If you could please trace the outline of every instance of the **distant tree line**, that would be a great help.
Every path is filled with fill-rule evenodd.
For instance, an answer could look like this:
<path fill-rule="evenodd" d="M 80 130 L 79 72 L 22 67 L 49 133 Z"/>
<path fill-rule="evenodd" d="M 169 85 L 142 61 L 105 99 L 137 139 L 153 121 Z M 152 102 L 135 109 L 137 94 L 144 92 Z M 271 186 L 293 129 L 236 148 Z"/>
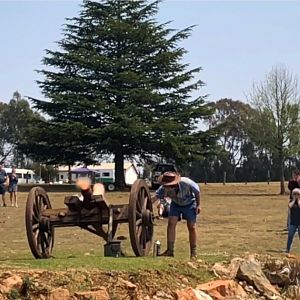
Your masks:
<path fill-rule="evenodd" d="M 215 111 L 207 121 L 208 126 L 215 129 L 218 134 L 218 155 L 208 156 L 203 160 L 195 162 L 191 165 L 190 171 L 193 177 L 201 181 L 222 182 L 225 176 L 227 181 L 240 182 L 277 180 L 281 181 L 280 192 L 284 194 L 284 180 L 290 177 L 292 169 L 300 168 L 300 133 L 298 81 L 296 77 L 291 74 L 286 67 L 278 65 L 273 68 L 262 82 L 254 84 L 247 103 L 230 99 L 223 99 L 210 104 Z"/>

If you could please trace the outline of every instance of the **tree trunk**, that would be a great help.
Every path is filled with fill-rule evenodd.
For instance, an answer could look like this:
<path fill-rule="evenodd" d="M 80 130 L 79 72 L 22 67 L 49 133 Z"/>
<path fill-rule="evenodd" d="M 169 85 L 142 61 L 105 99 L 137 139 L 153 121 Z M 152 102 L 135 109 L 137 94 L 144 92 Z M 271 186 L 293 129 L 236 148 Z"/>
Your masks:
<path fill-rule="evenodd" d="M 125 183 L 124 164 L 124 154 L 121 152 L 123 151 L 117 150 L 115 154 L 115 160 L 114 158 L 115 164 L 115 184 L 116 188 L 121 190 L 125 188 Z"/>
<path fill-rule="evenodd" d="M 234 182 L 237 182 L 236 173 L 237 169 L 237 165 L 234 165 L 233 174 L 233 178 Z"/>
<path fill-rule="evenodd" d="M 283 195 L 285 194 L 285 187 L 284 182 L 285 184 L 284 171 L 284 159 L 282 155 L 281 154 L 279 159 L 280 163 L 280 194 Z"/>
<path fill-rule="evenodd" d="M 223 185 L 227 184 L 226 183 L 226 171 L 224 171 L 223 176 Z"/>
<path fill-rule="evenodd" d="M 71 170 L 71 166 L 69 163 L 68 168 L 68 183 L 71 184 L 72 178 Z"/>

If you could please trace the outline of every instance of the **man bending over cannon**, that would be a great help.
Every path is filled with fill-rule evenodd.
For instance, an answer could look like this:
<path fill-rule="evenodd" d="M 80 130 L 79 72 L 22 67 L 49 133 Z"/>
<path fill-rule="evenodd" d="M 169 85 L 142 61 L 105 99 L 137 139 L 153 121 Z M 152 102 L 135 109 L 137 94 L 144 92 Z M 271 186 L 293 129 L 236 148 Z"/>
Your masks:
<path fill-rule="evenodd" d="M 177 225 L 178 219 L 182 218 L 187 220 L 187 225 L 189 233 L 190 253 L 192 259 L 197 257 L 197 234 L 196 225 L 197 215 L 201 212 L 200 203 L 200 189 L 198 184 L 186 177 L 180 177 L 176 172 L 166 172 L 157 179 L 161 185 L 156 192 L 156 194 L 152 199 L 153 202 L 163 198 L 168 197 L 172 199 L 169 213 L 167 231 L 167 250 L 161 256 L 174 256 L 174 249 L 176 225 Z"/>

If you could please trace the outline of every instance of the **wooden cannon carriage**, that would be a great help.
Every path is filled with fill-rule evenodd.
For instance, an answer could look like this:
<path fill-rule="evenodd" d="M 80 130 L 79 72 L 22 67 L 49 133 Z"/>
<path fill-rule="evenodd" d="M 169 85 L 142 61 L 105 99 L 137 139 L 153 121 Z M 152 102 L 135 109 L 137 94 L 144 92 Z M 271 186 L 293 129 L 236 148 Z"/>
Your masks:
<path fill-rule="evenodd" d="M 152 246 L 153 230 L 153 210 L 151 198 L 148 186 L 143 179 L 136 180 L 131 189 L 128 204 L 116 205 L 109 205 L 102 195 L 93 195 L 91 190 L 83 192 L 81 196 L 76 195 L 72 196 L 66 196 L 64 200 L 66 207 L 58 209 L 52 209 L 50 200 L 45 190 L 40 187 L 35 187 L 30 190 L 27 200 L 25 216 L 27 237 L 32 254 L 36 258 L 50 258 L 54 244 L 55 227 L 70 227 L 77 226 L 101 237 L 106 241 L 105 250 L 105 255 L 110 256 L 116 256 L 116 251 L 110 251 L 110 246 L 117 243 L 114 238 L 119 223 L 128 223 L 130 239 L 132 248 L 136 256 L 144 256 L 148 254 Z"/>

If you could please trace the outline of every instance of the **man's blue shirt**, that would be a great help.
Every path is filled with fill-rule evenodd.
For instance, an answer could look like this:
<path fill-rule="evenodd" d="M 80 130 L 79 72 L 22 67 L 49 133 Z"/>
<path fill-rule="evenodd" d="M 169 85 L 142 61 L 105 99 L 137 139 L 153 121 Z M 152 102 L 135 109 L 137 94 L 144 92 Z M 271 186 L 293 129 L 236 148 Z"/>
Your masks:
<path fill-rule="evenodd" d="M 160 186 L 158 190 L 156 191 L 156 195 L 158 199 L 162 199 L 165 197 L 170 197 L 174 203 L 178 205 L 183 206 L 191 204 L 192 202 L 196 200 L 196 196 L 200 194 L 200 189 L 199 185 L 192 180 L 186 177 L 181 177 L 180 181 L 178 184 L 178 192 L 174 189 L 168 191 L 163 187 L 165 186 Z"/>

